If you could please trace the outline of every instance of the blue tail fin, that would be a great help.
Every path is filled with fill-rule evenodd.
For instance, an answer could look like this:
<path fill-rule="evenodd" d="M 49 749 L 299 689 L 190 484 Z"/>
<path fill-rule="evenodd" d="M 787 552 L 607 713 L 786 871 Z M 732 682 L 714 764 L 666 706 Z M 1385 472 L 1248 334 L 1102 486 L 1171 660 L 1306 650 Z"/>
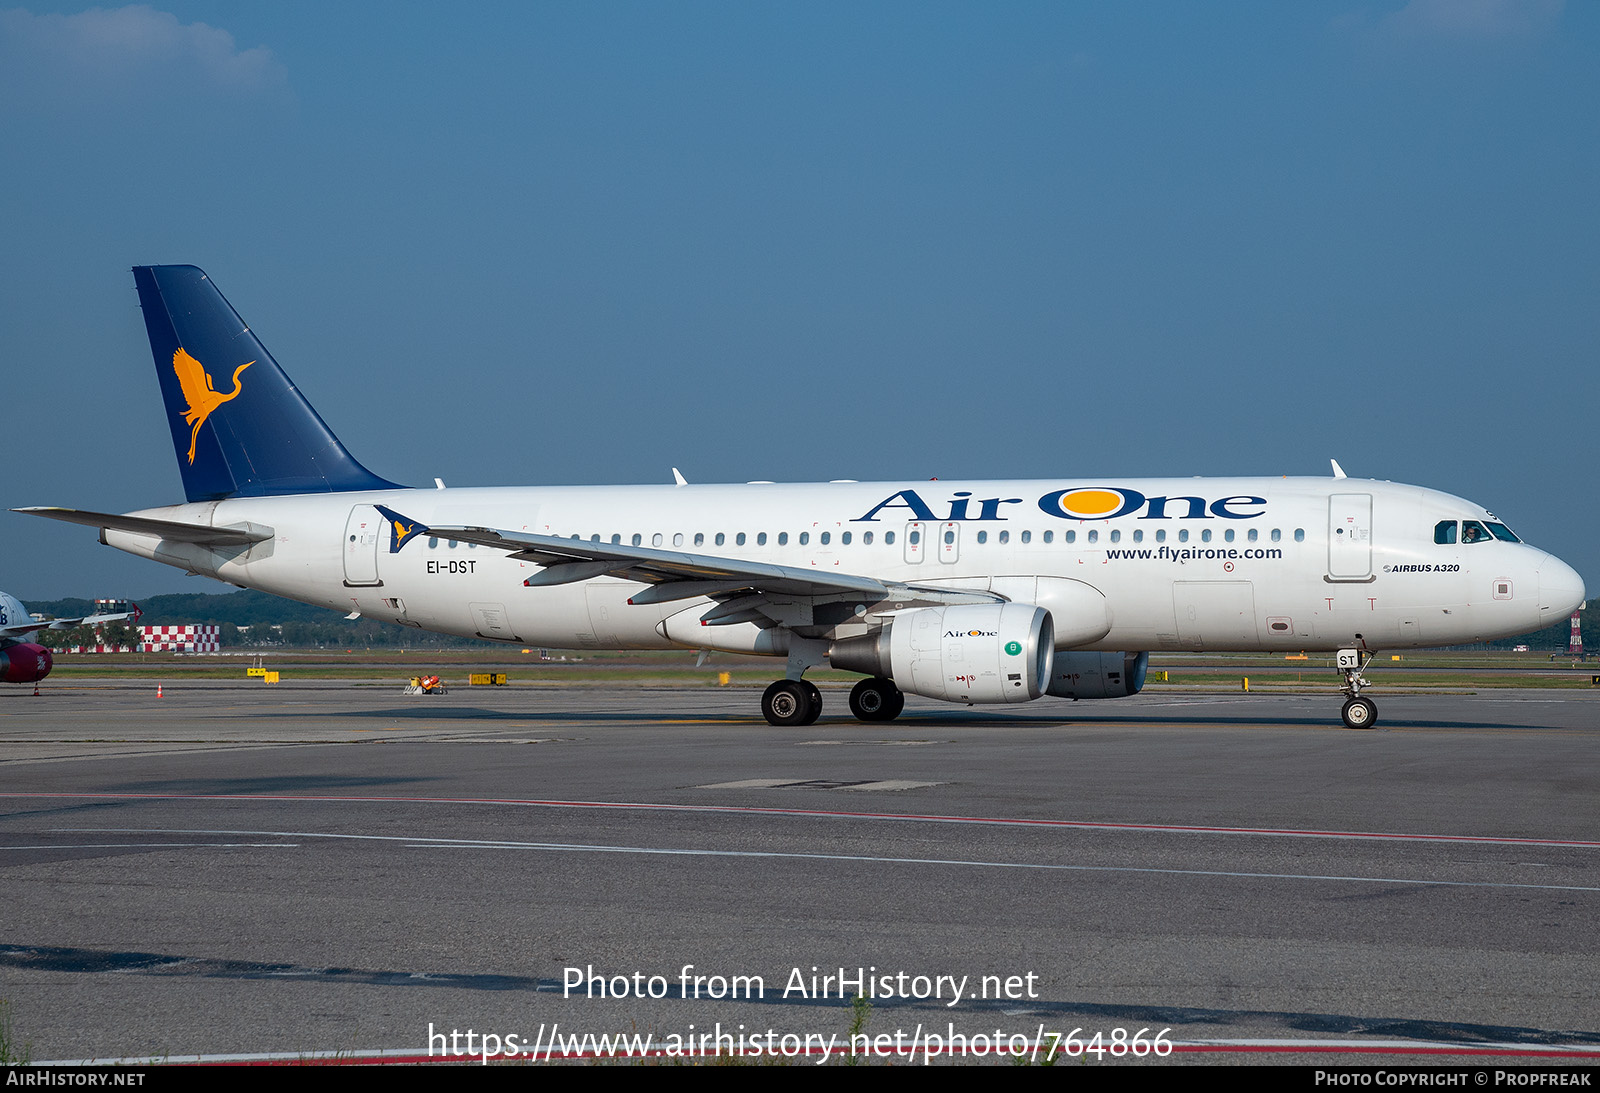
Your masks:
<path fill-rule="evenodd" d="M 187 498 L 191 503 L 233 497 L 403 488 L 369 473 L 347 451 L 201 269 L 191 266 L 134 267 L 133 271 Z M 232 387 L 218 390 L 218 380 Z"/>

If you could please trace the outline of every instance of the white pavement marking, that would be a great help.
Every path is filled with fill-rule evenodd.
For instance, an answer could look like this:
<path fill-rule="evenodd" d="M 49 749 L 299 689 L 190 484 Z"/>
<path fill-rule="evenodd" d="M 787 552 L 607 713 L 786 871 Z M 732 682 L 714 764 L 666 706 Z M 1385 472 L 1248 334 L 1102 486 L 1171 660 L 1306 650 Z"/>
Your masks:
<path fill-rule="evenodd" d="M 968 859 L 913 858 L 798 852 L 727 850 L 467 839 L 419 836 L 349 834 L 345 833 L 161 829 L 101 829 L 127 833 L 251 836 L 402 843 L 410 849 L 501 850 L 677 856 L 788 859 L 889 864 L 926 865 L 1096 873 L 1118 873 L 1270 880 L 1577 892 L 1600 892 L 1600 887 L 1509 882 L 1208 870 L 1122 866 L 1106 866 Z"/>

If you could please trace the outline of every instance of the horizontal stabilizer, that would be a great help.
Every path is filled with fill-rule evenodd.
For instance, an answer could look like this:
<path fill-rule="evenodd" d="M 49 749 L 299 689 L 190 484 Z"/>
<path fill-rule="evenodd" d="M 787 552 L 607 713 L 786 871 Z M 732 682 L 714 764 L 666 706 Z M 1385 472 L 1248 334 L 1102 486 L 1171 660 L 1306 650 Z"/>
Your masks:
<path fill-rule="evenodd" d="M 216 527 L 156 519 L 54 507 L 17 508 L 11 511 L 104 529 L 111 529 L 178 542 L 185 542 L 207 547 L 228 546 L 247 546 L 273 538 L 276 532 L 272 528 L 247 522 L 232 526 Z"/>
<path fill-rule="evenodd" d="M 79 626 L 94 626 L 137 617 L 133 611 L 124 613 L 102 614 L 78 618 L 54 619 L 0 627 L 0 638 L 18 638 L 34 631 L 46 629 L 63 630 Z"/>

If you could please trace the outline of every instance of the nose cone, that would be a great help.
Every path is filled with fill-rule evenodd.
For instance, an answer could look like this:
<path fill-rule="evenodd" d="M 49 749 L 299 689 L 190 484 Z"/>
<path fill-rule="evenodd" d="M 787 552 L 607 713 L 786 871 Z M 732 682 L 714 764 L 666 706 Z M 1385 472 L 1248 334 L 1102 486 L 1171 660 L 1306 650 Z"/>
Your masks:
<path fill-rule="evenodd" d="M 1585 586 L 1582 577 L 1571 567 L 1553 556 L 1547 556 L 1538 568 L 1539 608 L 1541 618 L 1546 626 L 1572 614 L 1585 599 Z"/>

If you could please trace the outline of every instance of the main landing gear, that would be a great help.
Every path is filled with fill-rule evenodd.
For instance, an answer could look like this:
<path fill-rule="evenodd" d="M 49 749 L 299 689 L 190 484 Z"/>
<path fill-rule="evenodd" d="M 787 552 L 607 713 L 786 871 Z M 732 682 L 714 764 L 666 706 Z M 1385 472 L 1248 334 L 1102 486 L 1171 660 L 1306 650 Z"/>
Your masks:
<path fill-rule="evenodd" d="M 1337 666 L 1346 678 L 1342 690 L 1349 697 L 1340 713 L 1344 724 L 1350 729 L 1370 729 L 1377 723 L 1377 706 L 1371 699 L 1360 697 L 1360 689 L 1370 684 L 1362 674 L 1374 655 L 1369 652 L 1364 655 L 1358 649 L 1340 649 L 1337 654 Z"/>
<path fill-rule="evenodd" d="M 822 702 L 819 690 L 810 681 L 785 679 L 774 682 L 766 690 L 762 699 L 762 712 L 767 721 L 774 726 L 784 727 L 809 725 L 817 721 L 822 709 Z"/>
<path fill-rule="evenodd" d="M 849 704 L 853 716 L 864 722 L 887 721 L 895 719 L 902 712 L 905 702 L 905 696 L 890 679 L 874 677 L 860 680 L 850 693 Z"/>
<path fill-rule="evenodd" d="M 766 690 L 762 699 L 762 714 L 771 725 L 783 727 L 810 725 L 817 720 L 822 710 L 822 702 L 819 690 L 810 681 L 785 679 L 774 682 Z M 859 720 L 866 722 L 894 720 L 903 711 L 905 696 L 890 679 L 882 678 L 869 678 L 859 681 L 850 694 L 849 703 L 852 714 Z"/>

